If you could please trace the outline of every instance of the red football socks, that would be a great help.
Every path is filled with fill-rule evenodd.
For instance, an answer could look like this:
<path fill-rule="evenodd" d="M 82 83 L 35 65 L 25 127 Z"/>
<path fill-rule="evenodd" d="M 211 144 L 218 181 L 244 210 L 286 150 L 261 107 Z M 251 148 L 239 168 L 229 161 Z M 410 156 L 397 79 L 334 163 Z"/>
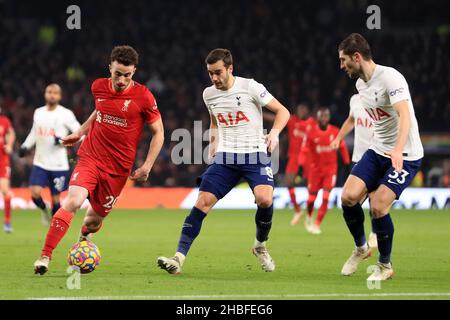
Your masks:
<path fill-rule="evenodd" d="M 318 211 L 318 214 L 316 220 L 316 225 L 320 225 L 325 216 L 327 212 L 328 208 L 329 192 L 324 190 L 322 203 Z"/>
<path fill-rule="evenodd" d="M 291 200 L 292 203 L 296 212 L 299 212 L 301 210 L 299 205 L 298 204 L 296 200 L 295 189 L 296 188 L 290 187 L 292 188 L 288 188 L 289 193 Z"/>
<path fill-rule="evenodd" d="M 314 204 L 316 197 L 316 195 L 309 194 L 307 201 L 307 212 L 309 217 L 311 217 L 313 213 L 314 208 Z"/>
<path fill-rule="evenodd" d="M 11 196 L 5 196 L 4 199 L 4 222 L 5 224 L 9 224 L 10 223 L 11 215 Z"/>
<path fill-rule="evenodd" d="M 61 207 L 54 215 L 48 232 L 46 237 L 45 244 L 41 253 L 41 256 L 47 256 L 51 258 L 53 250 L 54 250 L 60 241 L 64 236 L 69 228 L 74 215 L 74 213 L 66 210 Z"/>

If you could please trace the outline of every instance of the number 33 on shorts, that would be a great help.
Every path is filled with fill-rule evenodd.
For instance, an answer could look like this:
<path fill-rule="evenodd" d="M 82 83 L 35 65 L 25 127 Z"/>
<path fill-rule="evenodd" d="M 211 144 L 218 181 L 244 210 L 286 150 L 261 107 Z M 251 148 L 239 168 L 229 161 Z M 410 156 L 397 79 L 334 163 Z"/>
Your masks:
<path fill-rule="evenodd" d="M 388 175 L 388 178 L 389 176 L 388 182 L 392 184 L 404 184 L 406 180 L 406 177 L 410 174 L 405 170 L 403 169 L 400 173 L 396 171 L 392 171 L 394 172 Z"/>

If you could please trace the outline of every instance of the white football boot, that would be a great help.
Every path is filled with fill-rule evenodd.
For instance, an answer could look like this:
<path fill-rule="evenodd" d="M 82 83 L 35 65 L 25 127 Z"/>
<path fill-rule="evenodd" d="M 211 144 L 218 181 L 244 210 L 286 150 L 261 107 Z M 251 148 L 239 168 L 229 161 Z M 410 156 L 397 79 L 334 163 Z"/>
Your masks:
<path fill-rule="evenodd" d="M 371 232 L 369 236 L 369 238 L 368 243 L 371 248 L 377 248 L 378 246 L 377 239 L 377 235 L 375 233 Z"/>
<path fill-rule="evenodd" d="M 273 272 L 275 269 L 275 263 L 272 258 L 268 252 L 266 245 L 266 242 L 262 242 L 262 243 L 256 240 L 255 239 L 255 243 L 252 249 L 253 254 L 258 258 L 259 262 L 261 265 L 263 270 L 267 272 Z"/>
<path fill-rule="evenodd" d="M 300 211 L 295 211 L 294 215 L 290 223 L 291 226 L 297 225 L 300 221 L 302 216 L 302 210 L 298 210 Z"/>
<path fill-rule="evenodd" d="M 318 235 L 322 233 L 321 232 L 320 226 L 314 223 L 312 224 L 311 224 L 309 232 L 314 235 Z"/>
<path fill-rule="evenodd" d="M 34 268 L 35 274 L 39 274 L 38 273 L 41 275 L 45 274 L 48 270 L 48 266 L 50 261 L 49 257 L 45 256 L 41 256 L 38 260 L 36 260 L 34 264 Z"/>
<path fill-rule="evenodd" d="M 52 218 L 50 218 L 49 213 L 47 211 L 41 210 L 41 223 L 45 226 L 49 226 L 51 224 Z"/>
<path fill-rule="evenodd" d="M 164 270 L 171 274 L 180 274 L 182 271 L 182 266 L 186 257 L 182 254 L 177 252 L 174 257 L 169 258 L 161 256 L 162 257 L 158 257 L 157 262 L 159 267 Z"/>
<path fill-rule="evenodd" d="M 312 218 L 312 216 L 306 215 L 305 221 L 304 224 L 306 230 L 310 233 L 311 233 L 311 228 L 313 223 Z"/>
<path fill-rule="evenodd" d="M 358 247 L 353 250 L 352 254 L 349 258 L 345 263 L 341 271 L 341 274 L 345 276 L 349 276 L 354 273 L 357 269 L 359 264 L 364 260 L 370 257 L 372 252 L 372 250 L 368 244 L 365 250 L 363 247 Z"/>
<path fill-rule="evenodd" d="M 386 264 L 378 262 L 374 271 L 367 279 L 367 281 L 381 281 L 388 280 L 392 278 L 394 274 L 394 271 L 391 263 Z"/>
<path fill-rule="evenodd" d="M 13 231 L 13 229 L 10 223 L 5 223 L 3 227 L 4 232 L 7 233 L 12 233 Z"/>

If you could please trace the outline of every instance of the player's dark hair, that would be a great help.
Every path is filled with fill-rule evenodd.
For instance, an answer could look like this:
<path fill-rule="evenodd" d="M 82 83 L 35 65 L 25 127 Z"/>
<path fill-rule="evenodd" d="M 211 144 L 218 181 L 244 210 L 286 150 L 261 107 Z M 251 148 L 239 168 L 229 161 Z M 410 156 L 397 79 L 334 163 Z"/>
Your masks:
<path fill-rule="evenodd" d="M 339 51 L 343 51 L 344 54 L 348 55 L 352 55 L 357 52 L 360 53 L 364 60 L 368 60 L 372 59 L 372 54 L 370 46 L 366 39 L 362 35 L 358 33 L 352 33 L 339 44 L 338 49 Z"/>
<path fill-rule="evenodd" d="M 206 64 L 213 64 L 221 60 L 223 61 L 225 68 L 227 68 L 231 65 L 233 64 L 233 59 L 230 50 L 221 48 L 217 48 L 217 49 L 212 50 L 207 56 L 205 60 Z"/>
<path fill-rule="evenodd" d="M 110 59 L 111 63 L 115 61 L 126 66 L 134 65 L 135 67 L 138 63 L 139 58 L 138 54 L 135 49 L 130 46 L 126 45 L 122 45 L 120 46 L 115 46 L 111 52 Z"/>

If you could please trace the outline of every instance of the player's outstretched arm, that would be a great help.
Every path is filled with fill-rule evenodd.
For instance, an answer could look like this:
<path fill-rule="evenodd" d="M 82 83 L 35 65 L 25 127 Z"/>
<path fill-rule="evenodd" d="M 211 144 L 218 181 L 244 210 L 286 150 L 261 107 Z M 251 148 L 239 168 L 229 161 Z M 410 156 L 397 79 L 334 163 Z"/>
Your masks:
<path fill-rule="evenodd" d="M 290 113 L 287 108 L 282 105 L 277 99 L 273 98 L 266 106 L 266 108 L 273 112 L 275 116 L 274 122 L 271 130 L 267 136 L 266 134 L 266 141 L 268 149 L 268 152 L 272 152 L 276 147 L 278 145 L 280 132 L 282 131 L 288 122 L 290 117 Z"/>
<path fill-rule="evenodd" d="M 164 129 L 161 117 L 159 119 L 149 125 L 152 137 L 148 153 L 144 164 L 133 172 L 130 177 L 131 180 L 140 181 L 142 182 L 147 180 L 149 176 L 150 171 L 153 166 L 156 159 L 159 154 L 164 142 Z"/>
<path fill-rule="evenodd" d="M 67 147 L 72 146 L 81 140 L 82 137 L 86 134 L 87 134 L 92 123 L 95 120 L 96 116 L 96 111 L 94 110 L 88 119 L 80 126 L 78 130 L 77 130 L 71 134 L 65 137 L 61 138 L 62 142 L 63 145 Z"/>
<path fill-rule="evenodd" d="M 354 126 L 354 119 L 352 116 L 348 116 L 348 117 L 343 124 L 338 134 L 334 140 L 330 143 L 330 146 L 334 149 L 338 149 L 340 146 L 341 141 L 347 134 L 353 130 Z"/>
<path fill-rule="evenodd" d="M 403 100 L 393 104 L 394 110 L 398 113 L 399 117 L 399 125 L 397 141 L 395 146 L 393 150 L 385 153 L 391 157 L 392 165 L 397 172 L 401 172 L 403 168 L 403 150 L 406 143 L 411 125 L 411 120 L 409 108 L 407 100 Z"/>

